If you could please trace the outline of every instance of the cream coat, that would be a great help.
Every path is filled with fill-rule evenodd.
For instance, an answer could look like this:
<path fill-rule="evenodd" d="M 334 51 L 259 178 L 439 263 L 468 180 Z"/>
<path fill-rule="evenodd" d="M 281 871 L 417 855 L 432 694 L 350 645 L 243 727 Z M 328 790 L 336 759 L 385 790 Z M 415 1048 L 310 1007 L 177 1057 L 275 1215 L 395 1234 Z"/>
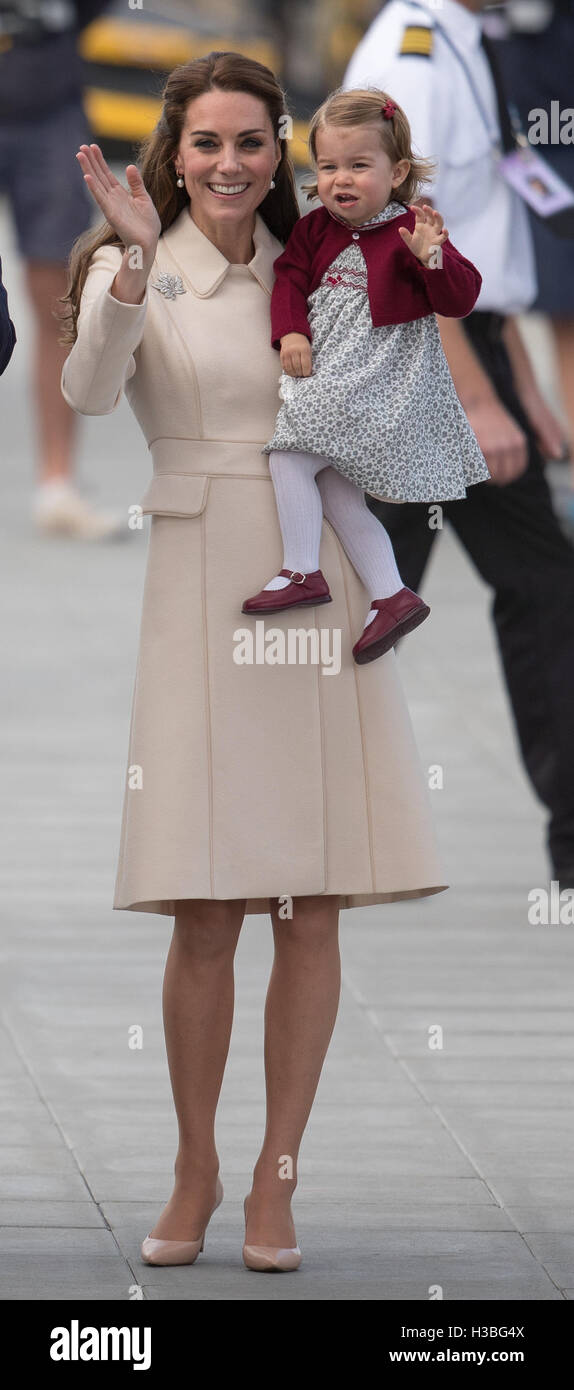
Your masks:
<path fill-rule="evenodd" d="M 104 247 L 93 255 L 82 299 L 78 337 L 61 373 L 63 395 L 73 409 L 88 416 L 113 412 L 124 390 L 152 453 L 153 477 L 141 502 L 151 519 L 114 907 L 173 915 L 177 899 L 247 899 L 247 912 L 268 912 L 270 897 L 339 893 L 342 908 L 428 895 L 446 887 L 434 840 L 430 804 L 393 651 L 365 667 L 354 664 L 350 650 L 363 628 L 369 599 L 329 524 L 324 521 L 320 560 L 334 599 L 331 604 L 257 620 L 241 614 L 242 600 L 260 589 L 282 565 L 282 546 L 264 443 L 271 437 L 278 405 L 279 353 L 271 347 L 269 307 L 274 261 L 283 248 L 256 213 L 254 257 L 248 265 L 230 263 L 193 222 L 186 207 L 161 239 L 142 305 L 122 305 L 108 291 L 122 259 L 120 248 Z M 289 629 L 324 629 L 325 659 L 317 661 L 311 637 L 281 665 L 267 662 L 272 627 L 278 656 Z M 160 272 L 181 276 L 185 291 L 171 300 L 154 287 Z M 252 664 L 238 664 L 256 632 Z M 341 668 L 336 670 L 336 631 L 341 633 Z"/>

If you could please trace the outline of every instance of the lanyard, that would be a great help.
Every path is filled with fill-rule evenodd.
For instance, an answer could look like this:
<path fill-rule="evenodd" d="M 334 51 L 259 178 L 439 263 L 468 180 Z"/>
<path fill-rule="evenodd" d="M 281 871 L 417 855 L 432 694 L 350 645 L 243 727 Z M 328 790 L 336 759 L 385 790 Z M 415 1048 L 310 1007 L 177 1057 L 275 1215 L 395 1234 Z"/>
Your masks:
<path fill-rule="evenodd" d="M 491 123 L 471 73 L 462 55 L 440 23 L 433 19 L 433 26 L 439 31 L 464 70 L 465 74 L 483 123 L 489 135 L 492 149 L 496 151 L 502 176 L 550 230 L 560 237 L 574 238 L 574 191 L 558 177 L 543 158 L 532 150 L 523 129 L 516 105 L 507 106 L 502 78 L 499 72 L 496 56 L 486 35 L 482 33 L 482 48 L 491 71 L 497 101 L 500 135 L 493 138 Z M 405 0 L 409 4 L 428 12 L 422 0 Z M 534 179 L 543 186 L 538 190 L 530 187 Z"/>
<path fill-rule="evenodd" d="M 440 32 L 443 38 L 457 59 L 464 71 L 469 85 L 473 94 L 474 100 L 484 126 L 489 136 L 492 148 L 500 151 L 501 145 L 499 135 L 493 131 L 492 124 L 471 72 L 463 56 L 445 29 L 435 18 L 432 13 L 433 27 Z M 420 9 L 425 9 L 424 3 L 419 0 L 406 0 L 406 3 Z"/>

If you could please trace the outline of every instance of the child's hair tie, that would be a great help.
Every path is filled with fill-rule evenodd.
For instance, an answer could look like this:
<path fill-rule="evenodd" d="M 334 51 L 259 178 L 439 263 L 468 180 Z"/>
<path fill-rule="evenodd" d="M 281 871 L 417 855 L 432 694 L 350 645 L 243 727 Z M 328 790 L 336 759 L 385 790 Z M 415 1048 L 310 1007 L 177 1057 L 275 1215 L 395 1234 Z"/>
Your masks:
<path fill-rule="evenodd" d="M 397 108 L 396 104 L 388 98 L 381 107 L 382 116 L 386 119 L 392 119 L 396 112 Z"/>

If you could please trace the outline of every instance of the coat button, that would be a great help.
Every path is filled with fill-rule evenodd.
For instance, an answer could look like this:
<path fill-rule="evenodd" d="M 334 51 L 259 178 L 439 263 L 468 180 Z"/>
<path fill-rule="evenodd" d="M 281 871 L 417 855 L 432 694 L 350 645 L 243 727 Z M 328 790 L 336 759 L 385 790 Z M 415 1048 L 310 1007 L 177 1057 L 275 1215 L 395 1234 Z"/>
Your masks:
<path fill-rule="evenodd" d="M 352 234 L 352 238 L 355 239 L 359 239 L 359 233 L 357 232 L 353 232 Z"/>

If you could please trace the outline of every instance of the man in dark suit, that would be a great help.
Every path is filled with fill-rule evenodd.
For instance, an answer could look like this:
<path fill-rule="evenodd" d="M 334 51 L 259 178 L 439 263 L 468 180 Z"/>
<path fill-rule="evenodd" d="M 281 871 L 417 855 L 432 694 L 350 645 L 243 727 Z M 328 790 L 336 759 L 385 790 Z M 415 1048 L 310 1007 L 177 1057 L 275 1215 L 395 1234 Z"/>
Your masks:
<path fill-rule="evenodd" d="M 443 344 L 455 385 L 489 467 L 492 480 L 470 488 L 465 500 L 443 503 L 444 514 L 479 573 L 493 591 L 492 615 L 522 755 L 534 790 L 549 810 L 548 845 L 553 877 L 565 888 L 574 887 L 574 746 L 572 708 L 574 681 L 574 552 L 557 521 L 544 471 L 544 458 L 563 455 L 563 434 L 541 396 L 514 316 L 531 305 L 536 295 L 535 263 L 526 206 L 508 185 L 498 167 L 498 150 L 511 148 L 510 120 L 492 46 L 479 19 L 489 0 L 388 0 L 354 54 L 343 80 L 346 87 L 374 84 L 387 91 L 405 108 L 417 149 L 438 162 L 438 177 L 428 202 L 436 201 L 457 248 L 477 265 L 484 279 L 476 309 L 462 321 L 439 319 Z M 416 503 L 394 506 L 369 498 L 367 503 L 389 531 L 403 583 L 418 591 L 438 531 L 429 528 L 428 506 Z"/>
<path fill-rule="evenodd" d="M 15 329 L 10 317 L 6 290 L 2 280 L 2 263 L 0 258 L 0 375 L 4 372 L 11 358 L 16 341 Z"/>

